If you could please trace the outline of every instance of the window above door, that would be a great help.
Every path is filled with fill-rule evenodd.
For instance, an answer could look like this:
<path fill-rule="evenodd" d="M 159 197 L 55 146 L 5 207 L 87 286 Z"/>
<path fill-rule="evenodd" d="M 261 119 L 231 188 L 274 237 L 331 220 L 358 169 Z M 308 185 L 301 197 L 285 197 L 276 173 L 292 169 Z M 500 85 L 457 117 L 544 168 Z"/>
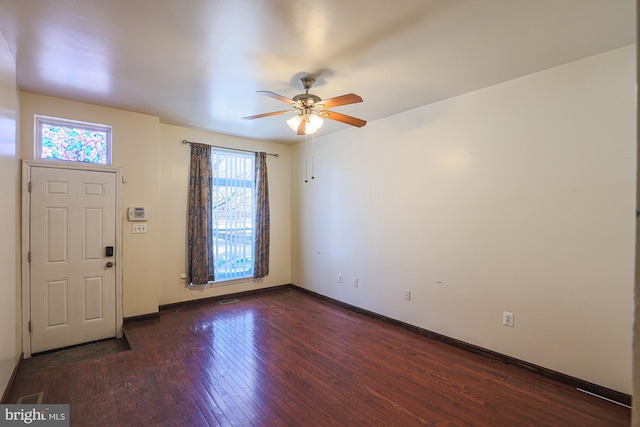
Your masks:
<path fill-rule="evenodd" d="M 35 119 L 36 127 L 35 133 L 36 159 L 87 163 L 107 165 L 111 165 L 111 126 L 36 115 Z"/>

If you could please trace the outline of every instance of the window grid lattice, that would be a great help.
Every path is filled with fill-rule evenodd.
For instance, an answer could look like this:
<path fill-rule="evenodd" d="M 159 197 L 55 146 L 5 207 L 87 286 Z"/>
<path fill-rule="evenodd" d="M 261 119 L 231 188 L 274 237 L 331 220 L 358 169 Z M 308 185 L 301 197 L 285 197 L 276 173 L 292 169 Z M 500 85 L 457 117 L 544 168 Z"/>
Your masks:
<path fill-rule="evenodd" d="M 216 281 L 253 276 L 254 226 L 254 155 L 249 153 L 243 153 L 213 150 L 212 155 L 212 209 L 214 260 Z"/>

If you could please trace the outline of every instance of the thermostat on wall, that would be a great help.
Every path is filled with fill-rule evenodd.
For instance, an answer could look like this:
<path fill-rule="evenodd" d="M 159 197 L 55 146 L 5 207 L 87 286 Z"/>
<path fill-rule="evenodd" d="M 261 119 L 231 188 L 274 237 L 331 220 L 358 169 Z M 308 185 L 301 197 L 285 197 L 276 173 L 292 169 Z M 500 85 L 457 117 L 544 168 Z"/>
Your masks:
<path fill-rule="evenodd" d="M 128 217 L 129 221 L 143 221 L 147 220 L 147 217 L 146 212 L 144 207 L 129 207 L 128 210 Z"/>

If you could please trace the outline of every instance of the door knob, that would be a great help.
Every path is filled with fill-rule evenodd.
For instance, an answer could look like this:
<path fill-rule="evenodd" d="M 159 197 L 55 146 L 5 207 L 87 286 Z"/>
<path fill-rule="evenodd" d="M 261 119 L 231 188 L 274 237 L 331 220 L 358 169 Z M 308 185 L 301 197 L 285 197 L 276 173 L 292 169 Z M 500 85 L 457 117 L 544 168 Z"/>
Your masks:
<path fill-rule="evenodd" d="M 109 262 L 106 263 L 106 267 L 109 268 L 110 268 L 114 265 L 113 263 L 109 261 Z"/>

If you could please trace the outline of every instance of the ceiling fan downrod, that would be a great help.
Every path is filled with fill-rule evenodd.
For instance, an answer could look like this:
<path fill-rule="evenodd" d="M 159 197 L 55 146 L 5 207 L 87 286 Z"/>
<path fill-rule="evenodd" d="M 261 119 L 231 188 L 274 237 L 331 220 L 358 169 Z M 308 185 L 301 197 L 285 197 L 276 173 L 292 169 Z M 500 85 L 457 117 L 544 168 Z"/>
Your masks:
<path fill-rule="evenodd" d="M 315 79 L 309 76 L 303 77 L 299 80 L 305 92 L 304 94 L 299 94 L 293 97 L 293 101 L 300 103 L 302 107 L 314 107 L 315 104 L 320 103 L 321 98 L 313 94 L 309 94 L 309 90 L 315 82 Z"/>

